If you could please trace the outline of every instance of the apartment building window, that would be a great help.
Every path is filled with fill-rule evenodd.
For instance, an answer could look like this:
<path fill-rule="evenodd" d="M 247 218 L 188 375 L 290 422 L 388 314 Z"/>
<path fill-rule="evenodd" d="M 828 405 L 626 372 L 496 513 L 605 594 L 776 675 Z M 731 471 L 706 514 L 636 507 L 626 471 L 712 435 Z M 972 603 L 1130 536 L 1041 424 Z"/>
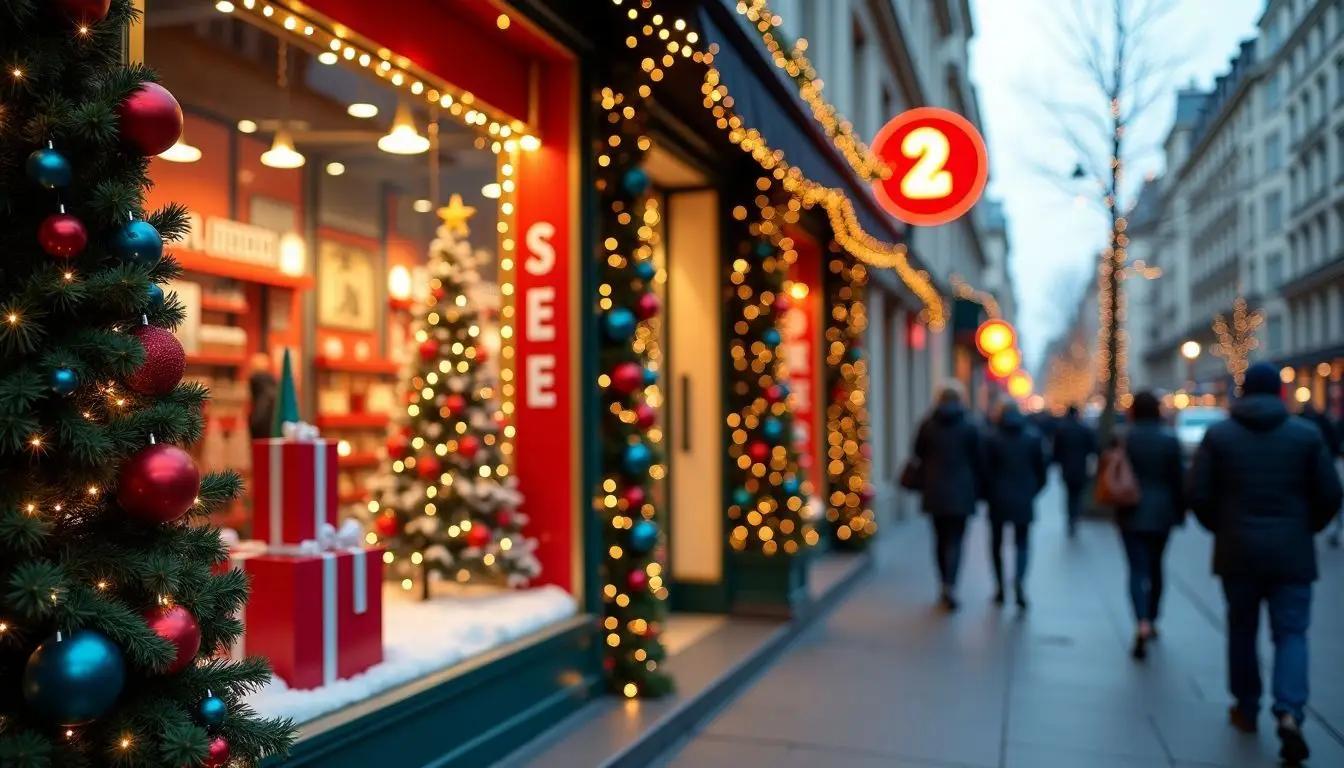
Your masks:
<path fill-rule="evenodd" d="M 1336 147 L 1336 176 L 1337 182 L 1344 181 L 1344 129 L 1341 129 L 1336 135 L 1335 139 Z"/>
<path fill-rule="evenodd" d="M 1267 281 L 1266 290 L 1273 290 L 1279 287 L 1284 281 L 1282 257 L 1281 254 L 1275 253 L 1268 256 L 1267 260 L 1266 279 Z"/>
<path fill-rule="evenodd" d="M 1271 235 L 1280 231 L 1283 227 L 1284 217 L 1282 192 L 1276 191 L 1269 194 L 1266 199 L 1266 234 Z"/>
<path fill-rule="evenodd" d="M 1299 197 L 1298 184 L 1298 173 L 1296 167 L 1289 172 L 1288 180 L 1289 208 L 1295 208 L 1298 204 Z"/>
<path fill-rule="evenodd" d="M 1299 132 L 1299 128 L 1297 118 L 1297 110 L 1295 106 L 1291 106 L 1287 109 L 1289 129 L 1289 141 L 1295 140 L 1295 139 Z"/>
<path fill-rule="evenodd" d="M 867 87 L 870 74 L 868 42 L 861 21 L 856 17 L 851 20 L 853 45 L 852 54 L 852 85 L 850 107 L 850 116 L 857 131 L 862 135 L 866 135 L 870 127 L 868 118 L 872 106 L 868 100 Z"/>
<path fill-rule="evenodd" d="M 1336 106 L 1344 102 L 1344 56 L 1339 56 L 1334 60 L 1335 80 L 1335 96 Z M 1344 23 L 1343 18 L 1341 23 Z"/>
<path fill-rule="evenodd" d="M 1274 132 L 1266 139 L 1265 146 L 1265 164 L 1267 173 L 1277 172 L 1282 169 L 1284 155 L 1281 136 L 1278 132 Z"/>
<path fill-rule="evenodd" d="M 1280 355 L 1286 352 L 1284 344 L 1284 330 L 1282 317 L 1275 315 L 1268 318 L 1266 325 L 1266 344 L 1270 355 Z"/>

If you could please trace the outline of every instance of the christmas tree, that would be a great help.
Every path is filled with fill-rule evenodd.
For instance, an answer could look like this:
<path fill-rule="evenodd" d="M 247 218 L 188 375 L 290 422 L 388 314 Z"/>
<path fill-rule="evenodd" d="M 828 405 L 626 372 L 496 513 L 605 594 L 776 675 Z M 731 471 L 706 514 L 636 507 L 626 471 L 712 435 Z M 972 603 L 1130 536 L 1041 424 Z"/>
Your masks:
<path fill-rule="evenodd" d="M 201 438 L 207 391 L 182 382 L 186 354 L 169 330 L 184 318 L 181 303 L 158 287 L 181 273 L 163 246 L 186 232 L 186 209 L 175 205 L 146 216 L 143 207 L 150 157 L 167 150 L 180 136 L 183 116 L 177 101 L 144 68 L 121 63 L 122 34 L 136 18 L 130 0 L 8 0 L 0 5 L 0 246 L 0 582 L 0 763 L 11 768 L 224 766 L 286 751 L 293 738 L 292 723 L 258 718 L 242 698 L 271 679 L 263 659 L 234 662 L 215 657 L 242 632 L 236 614 L 248 594 L 242 573 L 211 574 L 228 555 L 217 530 L 200 524 L 208 513 L 238 495 L 241 481 L 233 473 L 202 476 L 184 447 Z"/>
<path fill-rule="evenodd" d="M 507 463 L 505 429 L 495 394 L 497 383 L 485 365 L 480 312 L 476 302 L 481 285 L 479 257 L 471 251 L 468 222 L 474 212 L 456 195 L 438 212 L 443 221 L 429 250 L 430 293 L 416 315 L 414 337 L 419 346 L 407 374 L 406 420 L 395 425 L 388 442 L 389 468 L 375 488 L 373 531 L 395 556 L 388 573 L 408 587 L 418 580 L 422 599 L 430 596 L 430 580 L 445 577 L 464 582 L 480 577 L 520 587 L 540 573 L 535 540 L 521 535 L 528 518 L 517 509 L 523 500 Z"/>

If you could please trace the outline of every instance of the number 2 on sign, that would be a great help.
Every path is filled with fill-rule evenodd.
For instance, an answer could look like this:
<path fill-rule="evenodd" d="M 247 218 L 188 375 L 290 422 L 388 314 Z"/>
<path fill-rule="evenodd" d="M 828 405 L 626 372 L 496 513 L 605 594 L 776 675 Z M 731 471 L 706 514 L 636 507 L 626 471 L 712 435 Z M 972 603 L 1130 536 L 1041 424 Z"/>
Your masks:
<path fill-rule="evenodd" d="M 918 160 L 901 181 L 901 193 L 909 199 L 934 199 L 946 197 L 952 193 L 953 187 L 952 175 L 944 167 L 949 156 L 950 146 L 947 138 L 940 130 L 925 126 L 911 131 L 901 143 L 901 151 L 904 157 Z"/>

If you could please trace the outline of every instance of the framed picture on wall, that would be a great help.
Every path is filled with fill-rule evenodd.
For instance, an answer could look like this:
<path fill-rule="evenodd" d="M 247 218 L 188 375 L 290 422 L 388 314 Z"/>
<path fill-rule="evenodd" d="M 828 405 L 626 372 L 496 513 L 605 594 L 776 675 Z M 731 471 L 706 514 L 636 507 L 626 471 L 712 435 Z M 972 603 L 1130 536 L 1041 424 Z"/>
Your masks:
<path fill-rule="evenodd" d="M 318 323 L 326 327 L 356 331 L 375 331 L 377 319 L 377 291 L 378 285 L 375 254 L 365 249 L 323 239 L 318 245 Z"/>
<path fill-rule="evenodd" d="M 164 287 L 166 293 L 175 293 L 185 312 L 183 321 L 174 332 L 186 353 L 191 354 L 200 352 L 200 331 L 202 323 L 202 286 L 197 283 L 179 280 L 171 282 Z"/>

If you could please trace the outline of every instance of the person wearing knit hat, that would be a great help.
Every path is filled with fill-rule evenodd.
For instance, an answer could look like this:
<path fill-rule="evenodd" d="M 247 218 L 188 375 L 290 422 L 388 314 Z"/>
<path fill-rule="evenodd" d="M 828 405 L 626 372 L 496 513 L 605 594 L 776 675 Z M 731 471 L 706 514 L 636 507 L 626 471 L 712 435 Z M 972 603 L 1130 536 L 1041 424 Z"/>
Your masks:
<path fill-rule="evenodd" d="M 1227 606 L 1227 661 L 1230 691 L 1235 702 L 1229 713 L 1231 725 L 1246 734 L 1256 731 L 1262 688 L 1257 651 L 1257 637 L 1262 603 L 1267 603 L 1275 652 L 1273 658 L 1272 709 L 1285 765 L 1300 765 L 1310 754 L 1301 729 L 1308 692 L 1308 632 L 1314 583 L 1318 576 L 1314 536 L 1326 528 L 1344 502 L 1344 490 L 1322 433 L 1313 423 L 1289 413 L 1277 369 L 1259 362 L 1247 369 L 1240 396 L 1229 405 L 1229 419 L 1209 427 L 1197 452 L 1187 482 L 1187 502 L 1202 525 L 1214 534 L 1213 571 L 1221 578 Z"/>

